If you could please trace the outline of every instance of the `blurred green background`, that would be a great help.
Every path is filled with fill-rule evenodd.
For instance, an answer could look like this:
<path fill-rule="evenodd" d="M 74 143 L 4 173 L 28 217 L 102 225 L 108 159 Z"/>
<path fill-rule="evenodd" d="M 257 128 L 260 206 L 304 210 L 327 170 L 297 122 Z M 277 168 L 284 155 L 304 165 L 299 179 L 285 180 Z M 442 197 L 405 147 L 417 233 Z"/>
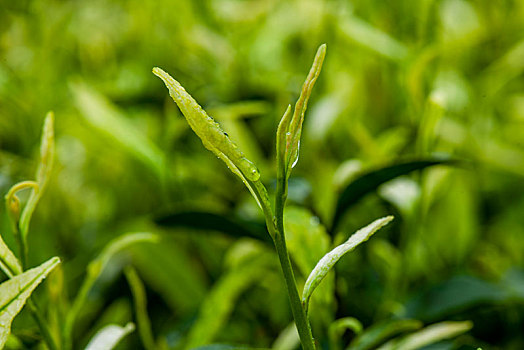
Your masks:
<path fill-rule="evenodd" d="M 292 320 L 278 264 L 271 247 L 255 239 L 234 237 L 222 231 L 191 228 L 191 217 L 183 228 L 158 219 L 166 215 L 190 211 L 209 212 L 255 224 L 263 221 L 254 201 L 238 179 L 212 154 L 204 149 L 151 69 L 158 65 L 174 76 L 221 125 L 261 170 L 263 181 L 271 192 L 275 183 L 274 147 L 276 126 L 287 105 L 295 102 L 318 45 L 327 43 L 329 51 L 306 114 L 300 159 L 292 175 L 287 220 L 289 245 L 300 283 L 330 245 L 329 234 L 338 242 L 381 215 L 395 214 L 395 222 L 342 260 L 312 307 L 314 333 L 324 340 L 330 320 L 351 315 L 367 326 L 395 317 L 419 319 L 427 324 L 444 320 L 472 320 L 475 328 L 457 341 L 442 343 L 440 349 L 524 349 L 524 1 L 409 0 L 387 1 L 298 0 L 58 1 L 0 0 L 0 191 L 5 194 L 15 182 L 34 178 L 43 119 L 48 109 L 56 113 L 57 160 L 49 186 L 35 214 L 30 233 L 30 263 L 31 267 L 56 254 L 63 258 L 64 280 L 49 279 L 47 289 L 63 283 L 67 295 L 75 296 L 87 265 L 110 240 L 126 232 L 147 231 L 163 234 L 162 244 L 137 244 L 116 257 L 95 287 L 76 330 L 75 343 L 80 348 L 100 326 L 110 322 L 125 323 L 133 319 L 132 297 L 120 268 L 131 263 L 145 282 L 154 333 L 176 349 L 189 339 L 196 345 L 214 342 L 270 347 Z M 437 157 L 459 159 L 457 163 L 435 166 L 397 178 L 377 188 L 351 207 L 333 233 L 330 226 L 340 192 L 358 174 L 409 160 Z M 34 327 L 29 317 L 19 316 L 13 333 L 22 337 Z M 2 205 L 0 227 L 4 239 L 14 248 L 6 213 Z M 138 336 L 134 333 L 122 347 L 141 348 Z"/>

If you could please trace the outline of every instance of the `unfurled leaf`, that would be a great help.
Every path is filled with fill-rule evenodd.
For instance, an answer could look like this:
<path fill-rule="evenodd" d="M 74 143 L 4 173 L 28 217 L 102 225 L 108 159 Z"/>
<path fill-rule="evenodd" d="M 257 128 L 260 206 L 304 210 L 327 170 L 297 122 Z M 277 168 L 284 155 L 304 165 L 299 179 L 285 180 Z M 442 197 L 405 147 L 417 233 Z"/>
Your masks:
<path fill-rule="evenodd" d="M 201 140 L 206 149 L 211 151 L 227 165 L 230 170 L 242 180 L 253 196 L 261 208 L 269 207 L 269 199 L 266 190 L 260 181 L 260 173 L 255 164 L 245 157 L 238 147 L 221 128 L 219 124 L 207 114 L 191 95 L 182 87 L 180 83 L 160 68 L 155 67 L 152 72 L 163 81 L 168 89 L 170 95 L 178 106 L 191 128 Z"/>
<path fill-rule="evenodd" d="M 442 340 L 453 338 L 470 330 L 473 326 L 472 322 L 468 321 L 457 322 L 447 321 L 431 325 L 416 332 L 402 337 L 398 339 L 393 339 L 379 348 L 379 350 L 416 350 L 428 345 L 436 343 Z"/>
<path fill-rule="evenodd" d="M 114 348 L 122 339 L 133 331 L 134 331 L 135 327 L 133 323 L 129 323 L 123 327 L 116 325 L 112 324 L 105 327 L 98 331 L 91 340 L 86 347 L 85 350 L 110 350 Z"/>
<path fill-rule="evenodd" d="M 277 131 L 277 160 L 279 172 L 279 176 L 289 177 L 290 171 L 295 165 L 298 160 L 301 135 L 305 112 L 307 108 L 307 104 L 314 85 L 320 73 L 326 52 L 326 44 L 322 44 L 318 49 L 313 64 L 307 77 L 302 87 L 302 90 L 299 98 L 295 105 L 293 114 L 291 114 L 291 106 L 289 106 L 279 124 Z"/>
<path fill-rule="evenodd" d="M 29 297 L 33 291 L 41 282 L 57 265 L 60 261 L 59 257 L 55 257 L 35 268 L 29 270 L 8 280 L 0 285 L 0 349 L 4 346 L 10 332 L 12 322 L 14 318 L 21 310 Z"/>
<path fill-rule="evenodd" d="M 351 342 L 351 343 L 347 350 L 367 350 L 376 349 L 377 347 L 393 337 L 402 333 L 414 331 L 419 329 L 424 325 L 421 321 L 410 319 L 403 319 L 401 320 L 395 320 L 378 323 L 367 329 Z"/>
<path fill-rule="evenodd" d="M 307 308 L 311 296 L 314 290 L 342 256 L 355 248 L 360 244 L 367 240 L 378 230 L 393 220 L 393 216 L 388 216 L 376 220 L 372 223 L 356 232 L 344 243 L 338 246 L 324 256 L 317 264 L 307 279 L 304 288 L 302 296 L 302 303 Z"/>
<path fill-rule="evenodd" d="M 349 208 L 366 195 L 376 189 L 381 185 L 386 182 L 400 176 L 405 175 L 413 171 L 422 169 L 436 165 L 449 165 L 456 161 L 445 159 L 427 159 L 407 162 L 385 167 L 365 173 L 354 180 L 347 186 L 343 190 L 339 196 L 330 232 L 334 232 L 343 216 Z"/>

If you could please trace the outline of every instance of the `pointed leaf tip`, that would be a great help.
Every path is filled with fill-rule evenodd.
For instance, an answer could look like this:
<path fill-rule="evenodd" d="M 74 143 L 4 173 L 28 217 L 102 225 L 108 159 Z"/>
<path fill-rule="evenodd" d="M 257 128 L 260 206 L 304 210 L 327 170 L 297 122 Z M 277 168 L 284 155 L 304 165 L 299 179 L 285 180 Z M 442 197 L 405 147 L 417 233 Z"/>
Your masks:
<path fill-rule="evenodd" d="M 342 256 L 353 250 L 359 245 L 369 239 L 373 234 L 393 220 L 394 216 L 386 216 L 375 221 L 354 233 L 346 242 L 338 246 L 326 254 L 317 264 L 308 277 L 303 290 L 302 298 L 302 302 L 306 309 L 308 305 L 310 297 L 315 289 L 325 277 Z"/>

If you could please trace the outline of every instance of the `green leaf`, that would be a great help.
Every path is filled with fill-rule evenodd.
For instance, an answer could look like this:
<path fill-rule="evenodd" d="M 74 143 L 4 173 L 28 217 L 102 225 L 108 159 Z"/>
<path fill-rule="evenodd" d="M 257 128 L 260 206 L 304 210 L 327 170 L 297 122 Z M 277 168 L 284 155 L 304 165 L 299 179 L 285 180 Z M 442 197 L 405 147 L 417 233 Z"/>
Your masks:
<path fill-rule="evenodd" d="M 392 320 L 376 324 L 367 329 L 361 334 L 353 340 L 347 350 L 368 350 L 375 349 L 389 339 L 399 334 L 420 329 L 424 325 L 421 321 L 409 319 L 405 319 L 401 320 Z"/>
<path fill-rule="evenodd" d="M 216 282 L 200 307 L 199 315 L 188 336 L 186 347 L 189 349 L 207 344 L 213 341 L 217 334 L 227 321 L 240 295 L 253 285 L 259 283 L 268 273 L 269 266 L 274 263 L 273 257 L 272 253 L 261 248 L 251 252 L 249 256 L 242 258 L 244 262 L 238 262 Z M 237 253 L 235 246 L 232 246 L 232 252 Z M 243 241 L 237 244 L 243 244 Z"/>
<path fill-rule="evenodd" d="M 407 335 L 398 339 L 393 339 L 379 348 L 379 350 L 416 350 L 428 345 L 433 344 L 442 340 L 453 338 L 470 330 L 473 326 L 472 322 L 468 321 L 457 322 L 447 321 L 431 325 L 420 330 L 415 333 Z"/>
<path fill-rule="evenodd" d="M 376 220 L 367 226 L 357 231 L 344 243 L 338 246 L 324 256 L 317 264 L 306 280 L 302 296 L 302 302 L 307 311 L 309 300 L 314 290 L 343 255 L 355 249 L 357 246 L 366 241 L 378 230 L 393 220 L 393 216 L 388 216 Z"/>
<path fill-rule="evenodd" d="M 482 304 L 496 305 L 502 303 L 507 302 L 516 296 L 509 293 L 510 287 L 501 283 L 499 285 L 471 276 L 455 276 L 445 281 L 426 291 L 418 293 L 410 300 L 406 304 L 406 316 L 420 319 L 426 322 L 442 319 Z"/>
<path fill-rule="evenodd" d="M 90 341 L 84 350 L 100 350 L 98 349 L 110 350 L 114 348 L 123 338 L 129 334 L 134 331 L 135 327 L 133 323 L 129 323 L 122 327 L 118 325 L 111 324 L 106 326 L 97 332 Z"/>
<path fill-rule="evenodd" d="M 410 161 L 389 166 L 374 170 L 361 175 L 344 188 L 339 196 L 332 224 L 331 232 L 334 233 L 336 228 L 346 211 L 366 195 L 371 192 L 384 183 L 400 176 L 405 175 L 413 171 L 422 169 L 436 165 L 447 165 L 457 162 L 449 159 L 428 159 L 426 160 Z"/>
<path fill-rule="evenodd" d="M 305 209 L 293 206 L 288 206 L 285 211 L 284 222 L 284 230 L 286 234 L 286 244 L 291 258 L 297 267 L 304 279 L 306 278 L 315 267 L 318 262 L 329 250 L 331 246 L 330 238 L 324 226 L 320 223 L 318 218 Z M 328 276 L 316 291 L 311 303 L 310 321 L 314 326 L 329 323 L 334 319 L 333 311 L 335 308 L 335 280 L 334 276 Z"/>
<path fill-rule="evenodd" d="M 266 229 L 265 224 L 253 221 L 243 220 L 239 218 L 206 212 L 190 211 L 184 211 L 167 215 L 155 220 L 158 225 L 168 228 L 187 228 L 199 230 L 208 230 L 220 232 L 235 237 L 251 237 L 269 243 L 273 243 Z"/>
<path fill-rule="evenodd" d="M 54 131 L 54 112 L 49 112 L 45 119 L 42 133 L 40 163 L 36 175 L 36 182 L 39 187 L 34 187 L 28 200 L 26 205 L 23 210 L 20 219 L 19 227 L 22 238 L 25 241 L 27 237 L 30 221 L 37 204 L 41 197 L 47 185 L 54 161 L 55 152 Z"/>
<path fill-rule="evenodd" d="M 361 323 L 358 319 L 351 317 L 347 317 L 338 319 L 329 325 L 328 333 L 329 337 L 330 349 L 335 350 L 340 348 L 339 341 L 342 336 L 346 330 L 351 330 L 355 334 L 360 334 L 364 328 Z"/>
<path fill-rule="evenodd" d="M 136 270 L 131 267 L 127 267 L 125 270 L 125 275 L 132 291 L 134 301 L 137 323 L 138 332 L 143 345 L 146 350 L 153 350 L 157 348 L 155 342 L 147 309 L 147 298 L 144 286 L 137 273 Z"/>
<path fill-rule="evenodd" d="M 8 280 L 0 285 L 0 349 L 4 346 L 10 332 L 11 324 L 14 318 L 21 310 L 33 291 L 50 272 L 59 264 L 60 260 L 58 257 L 54 257 L 37 267 L 29 270 Z"/>
<path fill-rule="evenodd" d="M 85 84 L 78 82 L 70 85 L 77 106 L 85 120 L 93 127 L 103 134 L 107 136 L 149 167 L 160 179 L 164 179 L 165 165 L 165 157 L 163 152 L 137 128 L 131 123 L 121 111 L 102 95 Z"/>
<path fill-rule="evenodd" d="M 89 292 L 98 278 L 113 256 L 123 250 L 136 243 L 155 242 L 159 241 L 159 236 L 151 233 L 137 232 L 139 233 L 128 233 L 116 238 L 110 242 L 96 258 L 87 265 L 87 274 L 75 298 L 73 303 L 66 316 L 64 327 L 64 336 L 67 349 L 71 347 L 72 335 L 75 320 L 86 301 Z"/>
<path fill-rule="evenodd" d="M 178 106 L 190 126 L 195 133 L 201 140 L 205 148 L 211 151 L 219 158 L 224 161 L 230 170 L 242 180 L 262 209 L 269 201 L 267 192 L 260 182 L 260 173 L 255 164 L 245 157 L 238 147 L 229 137 L 227 133 L 223 131 L 218 123 L 208 115 L 186 90 L 182 87 L 180 83 L 160 68 L 155 67 L 152 72 L 163 81 L 168 89 L 170 95 Z"/>
<path fill-rule="evenodd" d="M 277 131 L 277 160 L 279 172 L 279 177 L 289 178 L 290 172 L 298 160 L 299 155 L 300 141 L 305 112 L 307 108 L 307 104 L 314 85 L 320 73 L 326 52 L 326 43 L 319 47 L 315 56 L 314 61 L 307 77 L 303 85 L 300 96 L 295 105 L 293 114 L 291 116 L 291 108 L 289 105 L 279 124 Z"/>
<path fill-rule="evenodd" d="M 19 261 L 13 253 L 6 244 L 0 234 L 0 269 L 11 279 L 14 275 L 18 275 L 22 273 L 22 268 Z"/>
<path fill-rule="evenodd" d="M 267 350 L 264 348 L 255 348 L 244 346 L 237 345 L 219 344 L 209 344 L 211 345 L 202 346 L 194 348 L 192 349 L 195 350 L 249 350 L 253 349 L 262 350 Z"/>

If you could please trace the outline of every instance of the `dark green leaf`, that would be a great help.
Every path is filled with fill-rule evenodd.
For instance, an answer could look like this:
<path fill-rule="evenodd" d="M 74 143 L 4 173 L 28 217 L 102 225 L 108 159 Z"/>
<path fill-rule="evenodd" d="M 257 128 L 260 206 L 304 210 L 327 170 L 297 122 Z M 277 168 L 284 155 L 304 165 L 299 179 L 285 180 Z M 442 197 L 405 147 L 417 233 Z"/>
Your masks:
<path fill-rule="evenodd" d="M 184 212 L 174 213 L 160 218 L 154 221 L 160 226 L 172 228 L 188 228 L 200 230 L 210 230 L 224 233 L 234 237 L 251 237 L 265 242 L 272 243 L 271 238 L 266 229 L 264 223 L 244 220 L 232 217 L 228 217 L 218 214 L 206 212 L 190 211 Z"/>
<path fill-rule="evenodd" d="M 335 230 L 346 211 L 366 195 L 375 190 L 382 184 L 395 178 L 409 173 L 413 171 L 422 169 L 436 165 L 448 165 L 456 161 L 448 159 L 440 159 L 436 159 L 418 160 L 401 163 L 385 167 L 365 173 L 360 176 L 353 181 L 343 190 L 339 196 L 332 224 L 332 228 L 331 233 Z"/>

